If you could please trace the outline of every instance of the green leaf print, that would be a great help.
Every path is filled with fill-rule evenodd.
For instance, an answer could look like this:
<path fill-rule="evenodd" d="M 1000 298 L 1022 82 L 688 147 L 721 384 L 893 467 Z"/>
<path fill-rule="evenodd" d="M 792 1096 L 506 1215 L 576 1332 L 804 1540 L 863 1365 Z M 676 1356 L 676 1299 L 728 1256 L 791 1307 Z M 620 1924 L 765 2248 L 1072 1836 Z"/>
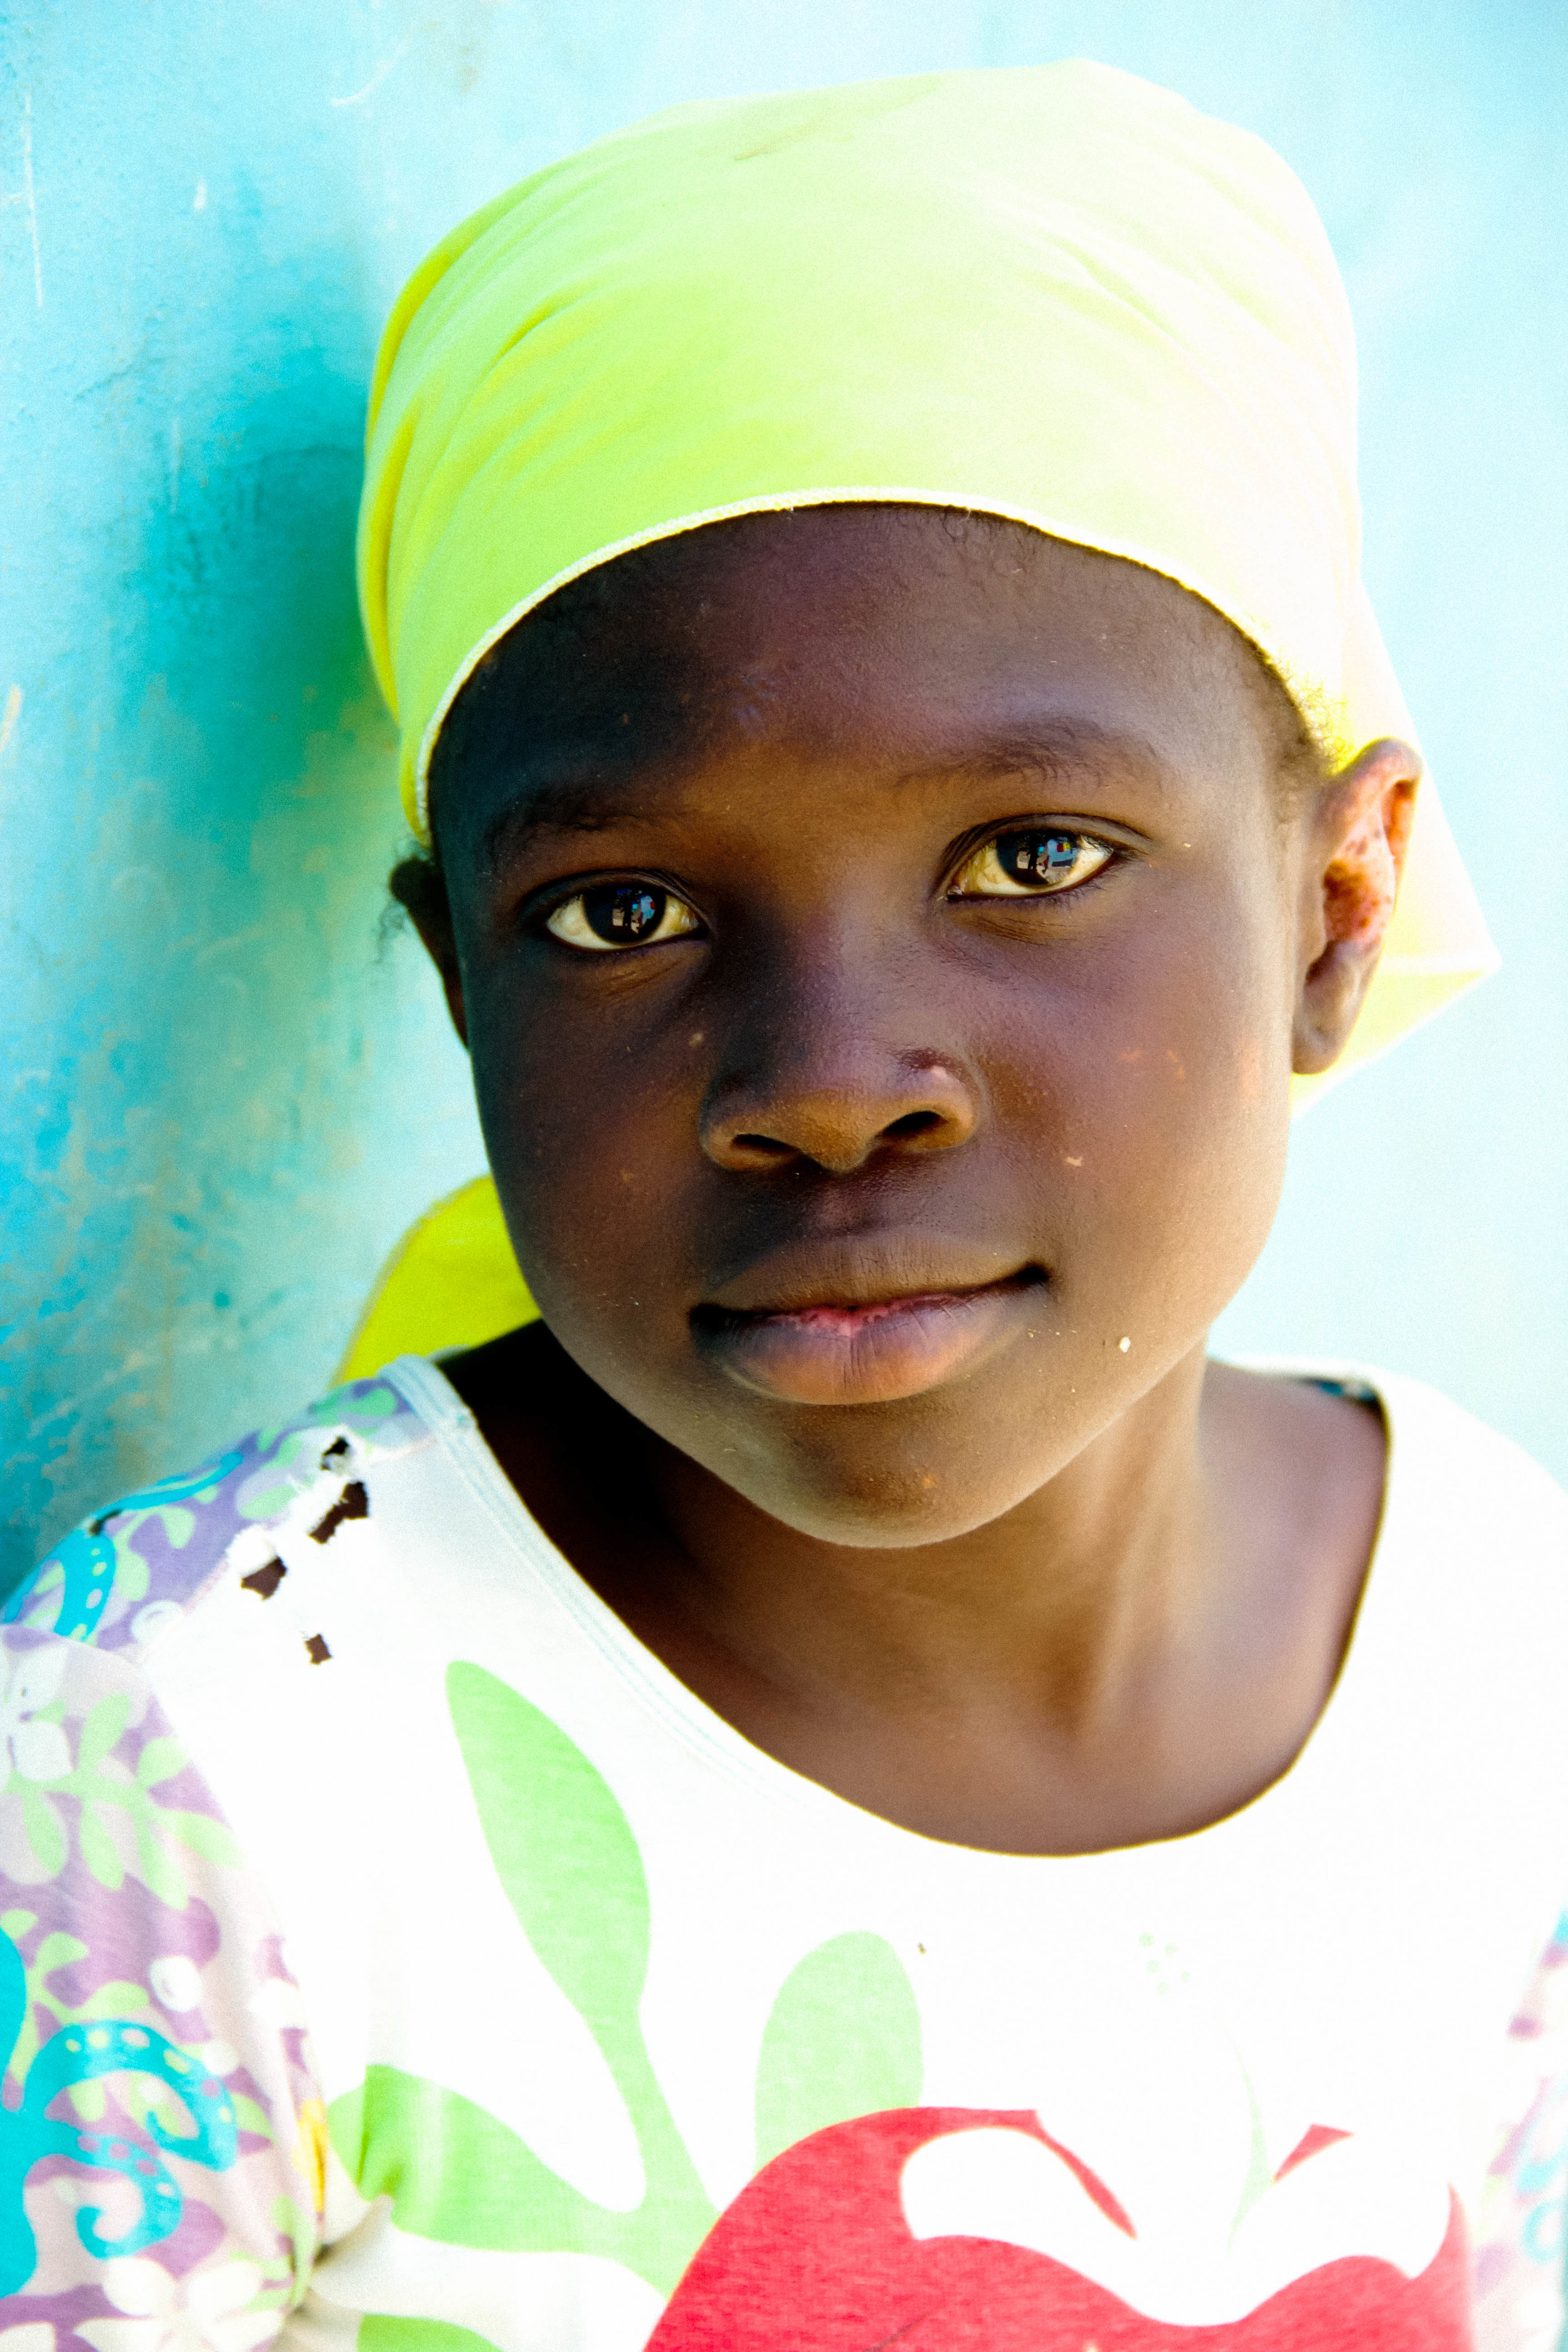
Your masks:
<path fill-rule="evenodd" d="M 147 1823 L 139 1818 L 134 1823 L 139 1871 L 146 1885 L 157 1898 L 172 1909 L 184 1911 L 188 1892 L 186 1880 L 176 1858 L 157 1843 Z"/>
<path fill-rule="evenodd" d="M 1249 2140 L 1248 2167 L 1231 2228 L 1230 2240 L 1232 2243 L 1248 2212 L 1272 2184 L 1275 2177 L 1268 2153 L 1262 2116 L 1255 2088 L 1247 2070 L 1242 2065 L 1241 2070 L 1249 2105 Z"/>
<path fill-rule="evenodd" d="M 50 1876 L 57 1875 L 64 1868 L 67 1857 L 66 1841 L 58 1816 L 44 1796 L 31 1783 L 24 1783 L 20 1789 L 24 1824 L 29 1844 L 37 1862 Z"/>
<path fill-rule="evenodd" d="M 82 1861 L 94 1878 L 109 1891 L 117 1891 L 123 1882 L 123 1868 L 117 1850 L 96 1809 L 89 1804 L 84 1804 L 79 1817 L 78 1842 Z"/>
<path fill-rule="evenodd" d="M 269 2217 L 274 2230 L 279 2237 L 288 2240 L 293 2261 L 282 2261 L 279 2264 L 287 2280 L 296 2276 L 302 2279 L 309 2271 L 312 2261 L 316 2242 L 314 2215 L 308 2216 L 291 2198 L 282 2197 L 274 2201 Z M 241 2129 L 250 2129 L 249 2126 L 241 2124 Z"/>
<path fill-rule="evenodd" d="M 607 2211 L 563 2180 L 502 2121 L 460 2095 L 393 2066 L 371 2065 L 363 2090 L 331 2103 L 329 2118 L 333 2144 L 365 2199 L 389 2196 L 397 2227 L 440 2242 L 495 2252 L 583 2252 L 632 2258 L 624 2242 L 635 2217 Z M 426 2150 L 439 2160 L 427 2166 L 421 2160 Z"/>
<path fill-rule="evenodd" d="M 452 2323 L 417 2318 L 368 2316 L 361 2322 L 357 2340 L 358 2352 L 498 2352 L 489 2340 Z"/>
<path fill-rule="evenodd" d="M 40 1940 L 34 1958 L 33 1968 L 41 1981 L 58 1969 L 71 1967 L 89 1957 L 89 1946 L 65 1931 L 54 1930 L 45 1934 Z"/>
<path fill-rule="evenodd" d="M 128 1695 L 117 1693 L 105 1697 L 94 1706 L 84 1720 L 79 1744 L 77 1770 L 85 1773 L 93 1772 L 119 1742 L 129 1718 L 131 1703 Z"/>
<path fill-rule="evenodd" d="M 163 1830 L 208 1861 L 234 1867 L 239 1864 L 239 1851 L 230 1831 L 223 1822 L 211 1816 L 190 1811 L 168 1809 L 161 1811 L 157 1817 Z"/>
<path fill-rule="evenodd" d="M 647 2186 L 643 2201 L 631 2216 L 608 2216 L 561 2183 L 508 2132 L 506 2137 L 536 2170 L 541 2211 L 557 2213 L 542 2248 L 574 2247 L 605 2223 L 610 2238 L 592 2249 L 614 2254 L 668 2294 L 715 2216 L 657 2079 L 637 2018 L 647 1968 L 650 1931 L 648 1894 L 640 1854 L 619 1803 L 596 1769 L 557 1726 L 505 1683 L 472 1664 L 458 1662 L 447 1669 L 448 1703 L 479 1819 L 500 1882 L 533 1950 L 589 2027 L 625 2103 L 638 2143 Z M 486 2116 L 487 2129 L 505 2130 Z"/>
<path fill-rule="evenodd" d="M 331 2143 L 365 2200 L 387 2197 L 398 2228 L 440 2242 L 500 2252 L 572 2252 L 615 2260 L 668 2295 L 717 2217 L 678 2130 L 643 2039 L 639 2013 L 657 1919 L 637 1841 L 614 1793 L 592 1762 L 555 1724 L 504 1682 L 472 1663 L 456 1662 L 447 1670 L 447 1700 L 478 1814 L 499 1881 L 535 1955 L 589 2028 L 621 2095 L 637 2137 L 647 2187 L 631 2212 L 604 2207 L 555 2173 L 503 2120 L 455 2091 L 388 2064 L 372 2064 L 362 2087 L 331 2104 Z M 806 1956 L 786 1977 L 763 2034 L 756 2096 L 759 2163 L 823 2126 L 880 2109 L 918 2104 L 921 2076 L 921 2030 L 911 1985 L 892 1948 L 877 1934 L 845 1933 Z M 479 2336 L 433 2322 L 374 2318 L 362 2325 L 361 2352 L 489 2352 Z"/>
<path fill-rule="evenodd" d="M 855 1932 L 838 1936 L 810 1952 L 795 1969 L 779 1992 L 763 2034 L 756 2086 L 756 2139 L 758 2169 L 797 2141 L 826 2126 L 880 2111 L 919 2105 L 923 2076 L 919 2011 L 907 1973 L 889 1942 L 873 1933 Z"/>
<path fill-rule="evenodd" d="M 9 1793 L 20 1801 L 24 1828 L 38 1865 L 51 1877 L 65 1868 L 68 1853 L 67 1825 L 70 1817 L 60 1801 L 77 1801 L 77 1843 L 85 1867 L 99 1883 L 113 1892 L 123 1883 L 126 1865 L 123 1835 L 116 1839 L 110 1824 L 118 1817 L 132 1831 L 140 1874 L 160 1901 L 178 1911 L 185 1906 L 189 1889 L 179 1850 L 220 1865 L 237 1866 L 239 1850 L 225 1823 L 203 1811 L 161 1805 L 153 1790 L 183 1770 L 188 1759 L 177 1739 L 154 1737 L 141 1748 L 133 1778 L 117 1763 L 116 1753 L 129 1730 L 130 1700 L 121 1692 L 98 1700 L 82 1719 L 74 1763 L 68 1773 L 47 1782 L 14 1779 Z M 58 1721 L 64 1710 L 58 1705 L 35 1711 L 36 1720 Z"/>
<path fill-rule="evenodd" d="M 173 1738 L 163 1736 L 149 1739 L 138 1758 L 136 1779 L 141 1788 L 151 1789 L 174 1777 L 184 1768 L 186 1758 L 181 1743 Z"/>
<path fill-rule="evenodd" d="M 648 1897 L 640 1855 L 617 1801 L 590 1761 L 552 1721 L 505 1684 L 476 1665 L 459 1663 L 448 1669 L 449 1706 L 489 1850 L 504 1890 L 533 1949 L 569 2000 L 587 2020 L 635 2010 L 646 1979 L 649 1937 Z"/>

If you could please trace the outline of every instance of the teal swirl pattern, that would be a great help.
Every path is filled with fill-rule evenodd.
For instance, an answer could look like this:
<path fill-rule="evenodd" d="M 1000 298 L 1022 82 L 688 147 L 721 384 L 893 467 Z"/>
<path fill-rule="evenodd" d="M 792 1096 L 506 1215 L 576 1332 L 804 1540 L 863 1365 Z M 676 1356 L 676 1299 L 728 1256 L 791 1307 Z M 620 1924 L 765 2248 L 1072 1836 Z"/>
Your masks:
<path fill-rule="evenodd" d="M 167 1478 L 127 1496 L 69 1532 L 11 1595 L 0 1617 L 0 1623 L 15 1622 L 46 1571 L 58 1566 L 63 1576 L 59 1610 L 52 1631 L 65 1638 L 87 1642 L 95 1632 L 112 1589 L 117 1562 L 114 1544 L 104 1533 L 109 1520 L 136 1511 L 149 1511 L 188 1500 L 215 1487 L 240 1464 L 243 1453 L 236 1449 L 191 1474 Z"/>
<path fill-rule="evenodd" d="M 33 2273 L 37 2250 L 24 2202 L 25 2181 L 34 2166 L 49 2156 L 67 2157 L 79 2165 L 118 2172 L 132 2182 L 142 2197 L 142 2219 L 116 2240 L 100 2234 L 100 2209 L 83 2207 L 78 2214 L 77 2230 L 88 2252 L 100 2259 L 132 2253 L 169 2237 L 178 2226 L 184 2206 L 179 2188 L 159 2155 L 143 2143 L 102 2132 L 85 2131 L 47 2112 L 63 2090 L 100 2076 L 128 2073 L 156 2076 L 175 2091 L 195 2122 L 192 2134 L 170 2133 L 151 2115 L 145 2126 L 158 2147 L 214 2170 L 227 2170 L 237 2158 L 237 2129 L 232 2101 L 221 2082 L 154 2030 L 132 2022 L 108 2021 L 64 2027 L 39 2048 L 27 2073 L 20 2103 L 16 2108 L 0 2107 L 0 2299 L 19 2290 Z M 25 1965 L 14 1943 L 0 1931 L 0 2047 L 13 2049 L 25 2022 L 27 1996 Z"/>

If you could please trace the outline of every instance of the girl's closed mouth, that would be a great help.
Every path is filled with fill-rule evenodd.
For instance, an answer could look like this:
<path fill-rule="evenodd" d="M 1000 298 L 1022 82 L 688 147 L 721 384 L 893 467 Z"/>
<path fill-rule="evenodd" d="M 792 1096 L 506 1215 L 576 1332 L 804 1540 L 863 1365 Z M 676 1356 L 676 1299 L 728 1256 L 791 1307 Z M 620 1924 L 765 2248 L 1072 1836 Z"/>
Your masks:
<path fill-rule="evenodd" d="M 704 1304 L 690 1318 L 700 1344 L 736 1381 L 787 1401 L 816 1405 L 878 1403 L 906 1398 L 955 1378 L 1011 1333 L 1026 1315 L 1039 1314 L 1044 1271 L 1033 1265 L 984 1285 L 933 1288 L 874 1299 L 830 1299 L 802 1306 L 737 1309 Z"/>

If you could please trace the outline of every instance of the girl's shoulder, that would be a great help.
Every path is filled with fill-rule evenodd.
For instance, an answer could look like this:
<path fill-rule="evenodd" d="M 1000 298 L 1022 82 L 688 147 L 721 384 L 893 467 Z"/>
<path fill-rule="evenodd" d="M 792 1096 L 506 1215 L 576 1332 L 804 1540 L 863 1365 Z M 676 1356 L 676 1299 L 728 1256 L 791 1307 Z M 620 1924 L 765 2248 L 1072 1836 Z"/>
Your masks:
<path fill-rule="evenodd" d="M 1371 1566 L 1356 1620 L 1354 1651 L 1363 1676 L 1373 1656 L 1394 1680 L 1429 1669 L 1434 1688 L 1447 1689 L 1456 1677 L 1474 1691 L 1489 1691 L 1502 1715 L 1514 1708 L 1519 1724 L 1561 1721 L 1560 1685 L 1568 1655 L 1568 1496 L 1548 1471 L 1517 1443 L 1426 1381 L 1364 1363 L 1250 1357 L 1227 1360 L 1252 1374 L 1308 1383 L 1379 1412 L 1387 1439 L 1384 1490 Z M 1533 1713 L 1530 1694 L 1539 1685 L 1542 1704 Z"/>
<path fill-rule="evenodd" d="M 271 1599 L 287 1578 L 291 1558 L 315 1556 L 371 1514 L 376 1477 L 391 1461 L 431 1443 L 430 1429 L 389 1378 L 378 1376 L 342 1385 L 295 1416 L 257 1430 L 189 1472 L 157 1480 L 89 1515 L 54 1547 L 5 1601 L 0 1625 L 60 1636 L 100 1651 L 135 1654 L 134 1664 L 198 1607 L 214 1584 L 232 1580 L 262 1601 Z"/>
<path fill-rule="evenodd" d="M 1494 1542 L 1538 1536 L 1549 1549 L 1568 1538 L 1568 1496 L 1552 1475 L 1516 1441 L 1489 1425 L 1443 1391 L 1416 1378 L 1360 1362 L 1242 1355 L 1224 1360 L 1252 1373 L 1302 1381 L 1381 1412 L 1389 1444 L 1388 1496 L 1429 1521 L 1429 1531 L 1457 1540 L 1484 1534 Z"/>
<path fill-rule="evenodd" d="M 1423 1380 L 1359 1367 L 1347 1377 L 1361 1381 L 1382 1410 L 1389 1438 L 1389 1496 L 1424 1534 L 1448 1548 L 1491 1553 L 1511 1548 L 1540 1556 L 1560 1568 L 1568 1564 L 1568 1496 L 1550 1473 L 1520 1444 Z"/>

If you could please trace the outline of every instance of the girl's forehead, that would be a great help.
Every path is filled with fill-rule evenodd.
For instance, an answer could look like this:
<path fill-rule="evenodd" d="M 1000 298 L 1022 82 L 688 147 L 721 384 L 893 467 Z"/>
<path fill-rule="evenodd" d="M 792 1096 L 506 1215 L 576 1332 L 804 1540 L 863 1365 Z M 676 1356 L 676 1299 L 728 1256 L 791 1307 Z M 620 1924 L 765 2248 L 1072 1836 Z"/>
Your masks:
<path fill-rule="evenodd" d="M 1029 532 L 927 509 L 828 509 L 718 525 L 621 559 L 546 601 L 502 640 L 452 710 L 432 776 L 438 794 L 471 791 L 475 775 L 531 770 L 536 791 L 558 792 L 582 775 L 667 772 L 768 745 L 887 770 L 1093 764 L 1109 741 L 1152 746 L 1155 758 L 1207 746 L 1217 727 L 1274 748 L 1283 732 L 1253 651 L 1229 625 L 1173 583 L 1135 565 Z"/>
<path fill-rule="evenodd" d="M 1275 809 L 1276 745 L 1253 706 L 1237 701 L 1227 727 L 1212 694 L 1173 691 L 1168 680 L 1059 665 L 1048 682 L 1023 672 L 942 695 L 901 695 L 898 675 L 873 668 L 870 690 L 847 702 L 816 691 L 810 673 L 795 677 L 766 711 L 751 694 L 721 695 L 699 722 L 645 740 L 634 708 L 564 716 L 557 729 L 499 729 L 447 770 L 439 803 L 441 854 L 451 879 L 468 863 L 494 877 L 521 846 L 572 842 L 594 866 L 681 859 L 705 844 L 739 854 L 765 836 L 800 863 L 832 837 L 879 856 L 902 840 L 909 851 L 1011 813 L 1100 814 L 1144 827 L 1204 801 Z"/>

